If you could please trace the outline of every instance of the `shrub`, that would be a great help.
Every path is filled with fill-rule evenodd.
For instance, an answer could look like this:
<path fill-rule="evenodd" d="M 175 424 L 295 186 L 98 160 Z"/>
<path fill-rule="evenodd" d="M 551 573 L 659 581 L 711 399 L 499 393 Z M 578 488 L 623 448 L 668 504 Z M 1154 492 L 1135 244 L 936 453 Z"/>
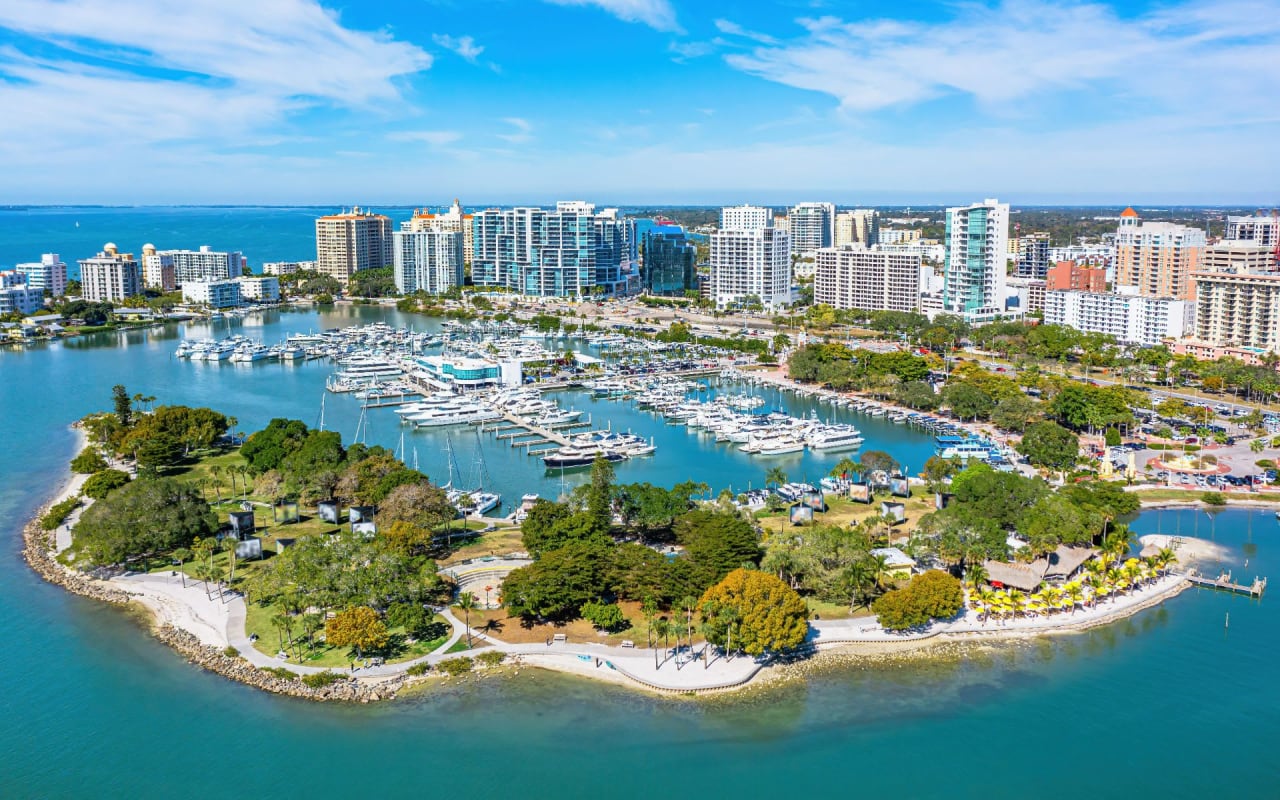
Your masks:
<path fill-rule="evenodd" d="M 331 670 L 304 675 L 301 679 L 304 684 L 310 688 L 318 689 L 332 684 L 344 679 L 342 675 Z"/>
<path fill-rule="evenodd" d="M 473 660 L 468 657 L 459 657 L 441 661 L 438 665 L 439 670 L 451 676 L 457 676 L 465 674 L 471 671 L 473 667 Z"/>
<path fill-rule="evenodd" d="M 41 526 L 43 530 L 49 531 L 56 530 L 80 503 L 79 497 L 71 497 L 50 507 L 49 511 L 41 518 Z"/>
<path fill-rule="evenodd" d="M 84 495 L 97 500 L 103 499 L 114 490 L 130 482 L 130 476 L 122 471 L 108 468 L 95 473 L 86 480 L 82 489 Z"/>
<path fill-rule="evenodd" d="M 1217 457 L 1211 454 L 1202 456 L 1201 460 L 1204 464 L 1215 465 L 1218 463 Z"/>
<path fill-rule="evenodd" d="M 427 662 L 420 662 L 407 667 L 406 674 L 414 677 L 426 675 L 431 671 L 431 665 Z"/>
<path fill-rule="evenodd" d="M 236 658 L 240 657 L 240 653 L 238 649 L 232 646 L 229 646 L 223 649 L 223 655 L 230 658 Z"/>
<path fill-rule="evenodd" d="M 93 474 L 107 469 L 109 465 L 99 452 L 94 447 L 87 447 L 70 462 L 71 471 L 82 474 Z"/>
<path fill-rule="evenodd" d="M 612 603 L 588 602 L 582 606 L 581 612 L 583 617 L 590 622 L 598 629 L 610 632 L 617 632 L 630 627 L 630 623 L 618 605 Z"/>
<path fill-rule="evenodd" d="M 1227 498 L 1222 492 L 1207 491 L 1201 494 L 1200 500 L 1207 505 L 1214 506 L 1225 506 L 1227 503 Z"/>
<path fill-rule="evenodd" d="M 1255 462 L 1255 465 L 1263 469 L 1276 469 L 1276 461 L 1269 459 L 1262 459 Z"/>
<path fill-rule="evenodd" d="M 260 670 L 273 676 L 283 680 L 292 680 L 298 677 L 295 673 L 283 667 L 262 667 Z"/>
<path fill-rule="evenodd" d="M 1109 447 L 1115 447 L 1121 445 L 1122 439 L 1119 431 L 1115 428 L 1107 428 L 1105 435 L 1105 444 Z"/>
<path fill-rule="evenodd" d="M 506 655 L 504 652 L 496 650 L 486 650 L 478 655 L 476 658 L 481 664 L 487 667 L 495 667 L 500 665 L 504 662 Z"/>

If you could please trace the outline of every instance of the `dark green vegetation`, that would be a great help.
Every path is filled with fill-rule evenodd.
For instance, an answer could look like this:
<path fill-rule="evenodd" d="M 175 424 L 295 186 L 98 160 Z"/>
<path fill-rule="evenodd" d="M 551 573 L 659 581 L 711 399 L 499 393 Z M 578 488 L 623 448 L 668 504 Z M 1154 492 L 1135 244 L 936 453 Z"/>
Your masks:
<path fill-rule="evenodd" d="M 908 548 L 916 558 L 934 557 L 947 564 L 960 567 L 987 559 L 1008 560 L 1007 536 L 1016 532 L 1030 543 L 1018 553 L 1029 560 L 1051 552 L 1061 545 L 1091 545 L 1125 529 L 1113 520 L 1138 509 L 1139 499 L 1116 484 L 1099 482 L 1071 484 L 1053 493 L 1043 480 L 995 470 L 985 464 L 974 463 L 954 476 L 950 482 L 951 502 L 944 509 L 923 516 Z"/>
<path fill-rule="evenodd" d="M 904 630 L 923 626 L 936 619 L 948 619 L 958 613 L 964 604 L 964 594 L 959 580 L 948 573 L 938 570 L 930 570 L 913 577 L 907 586 L 888 592 L 875 601 L 873 608 L 881 625 L 887 630 Z"/>

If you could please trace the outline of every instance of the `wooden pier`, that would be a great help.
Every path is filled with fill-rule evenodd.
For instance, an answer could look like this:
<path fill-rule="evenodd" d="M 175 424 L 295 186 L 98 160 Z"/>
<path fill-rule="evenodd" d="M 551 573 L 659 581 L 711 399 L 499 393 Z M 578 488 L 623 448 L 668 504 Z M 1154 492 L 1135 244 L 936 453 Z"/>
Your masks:
<path fill-rule="evenodd" d="M 1233 581 L 1231 571 L 1223 571 L 1216 579 L 1201 575 L 1193 570 L 1187 573 L 1186 578 L 1197 586 L 1214 589 L 1218 589 L 1248 596 L 1261 598 L 1268 582 L 1265 577 L 1255 578 L 1252 584 L 1240 584 Z"/>

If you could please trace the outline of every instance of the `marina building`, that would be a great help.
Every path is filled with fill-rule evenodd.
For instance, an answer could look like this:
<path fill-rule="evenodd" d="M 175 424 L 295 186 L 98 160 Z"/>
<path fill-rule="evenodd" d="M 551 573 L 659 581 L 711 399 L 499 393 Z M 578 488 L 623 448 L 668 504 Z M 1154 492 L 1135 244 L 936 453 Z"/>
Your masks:
<path fill-rule="evenodd" d="M 239 285 L 240 299 L 245 300 L 251 300 L 257 302 L 278 302 L 280 298 L 280 286 L 278 276 L 253 275 L 251 276 L 242 276 L 232 279 Z"/>
<path fill-rule="evenodd" d="M 523 378 L 522 364 L 517 360 L 499 362 L 488 359 L 439 355 L 429 355 L 416 359 L 429 375 L 437 380 L 464 389 L 475 389 L 492 386 L 521 386 Z"/>
<path fill-rule="evenodd" d="M 57 253 L 42 254 L 40 262 L 21 263 L 15 266 L 15 270 L 24 276 L 27 287 L 42 292 L 48 292 L 53 298 L 66 295 L 67 273 L 66 264 L 60 259 Z"/>
<path fill-rule="evenodd" d="M 1074 261 L 1060 261 L 1048 270 L 1045 281 L 1048 290 L 1072 290 L 1096 292 L 1106 292 L 1106 268 L 1081 265 Z"/>
<path fill-rule="evenodd" d="M 345 286 L 354 273 L 363 270 L 392 266 L 394 262 L 392 232 L 392 224 L 389 217 L 356 207 L 350 211 L 321 217 L 315 221 L 316 239 L 316 271 L 335 279 Z"/>
<path fill-rule="evenodd" d="M 641 281 L 643 290 L 648 294 L 681 296 L 687 291 L 697 289 L 696 260 L 696 247 L 687 240 L 684 229 L 677 225 L 658 225 L 646 230 L 643 239 L 643 263 Z"/>
<path fill-rule="evenodd" d="M 1273 212 L 1270 216 L 1259 214 L 1252 216 L 1229 216 L 1227 220 L 1226 234 L 1223 239 L 1237 241 L 1247 241 L 1265 247 L 1273 249 L 1280 247 L 1280 216 Z"/>
<path fill-rule="evenodd" d="M 474 249 L 472 257 L 472 280 L 477 285 L 504 287 L 511 291 L 534 296 L 578 297 L 624 293 L 633 275 L 631 253 L 635 246 L 634 222 L 620 217 L 616 209 L 605 209 L 597 213 L 593 204 L 580 201 L 560 201 L 554 211 L 540 208 L 487 209 L 473 215 Z"/>
<path fill-rule="evenodd" d="M 1005 305 L 1009 205 L 992 198 L 979 203 L 964 207 L 954 207 L 946 209 L 946 232 L 944 244 L 944 267 L 945 283 L 943 297 L 944 308 L 947 312 L 960 315 L 972 323 L 989 321 L 1003 314 Z"/>
<path fill-rule="evenodd" d="M 885 252 L 860 246 L 821 248 L 815 254 L 814 302 L 842 309 L 913 311 L 919 308 L 921 261 L 920 256 Z"/>
<path fill-rule="evenodd" d="M 1202 272 L 1193 274 L 1196 286 L 1195 315 L 1195 337 L 1203 343 L 1217 347 L 1241 347 L 1280 352 L 1280 273 Z"/>
<path fill-rule="evenodd" d="M 761 207 L 741 206 L 722 209 L 721 226 L 710 236 L 710 297 L 720 307 L 756 300 L 769 310 L 791 302 L 791 248 L 788 234 L 773 227 L 770 210 Z"/>
<path fill-rule="evenodd" d="M 405 295 L 420 291 L 439 295 L 455 286 L 462 286 L 465 278 L 464 253 L 464 232 L 447 225 L 443 227 L 420 226 L 414 230 L 401 230 L 393 233 L 394 256 L 394 278 L 398 291 Z"/>
<path fill-rule="evenodd" d="M 1086 332 L 1096 332 L 1114 336 L 1119 343 L 1144 346 L 1155 346 L 1167 339 L 1180 339 L 1189 332 L 1193 305 L 1190 301 L 1168 298 L 1154 298 L 1130 292 L 1102 293 L 1073 290 L 1054 290 L 1045 293 L 1044 323 L 1062 325 Z"/>
<path fill-rule="evenodd" d="M 215 310 L 237 307 L 242 304 L 241 291 L 241 285 L 237 280 L 226 279 L 214 281 L 196 281 L 182 284 L 182 291 L 184 302 L 197 305 L 202 305 Z"/>
<path fill-rule="evenodd" d="M 464 213 L 458 199 L 455 198 L 452 205 L 447 211 L 440 213 L 429 212 L 424 209 L 415 210 L 414 215 L 400 226 L 402 230 L 414 232 L 429 230 L 455 231 L 463 234 L 463 264 L 470 264 L 474 247 L 474 236 L 473 215 Z"/>
<path fill-rule="evenodd" d="M 1130 207 L 1121 213 L 1116 239 L 1115 283 L 1118 288 L 1131 287 L 1141 296 L 1158 298 L 1169 297 L 1185 300 L 1194 299 L 1195 286 L 1191 274 L 1199 268 L 1206 244 L 1205 234 L 1201 230 L 1169 222 L 1143 222 L 1137 212 Z"/>
<path fill-rule="evenodd" d="M 831 203 L 808 202 L 799 204 L 791 208 L 787 216 L 787 224 L 791 242 L 792 253 L 798 255 L 810 254 L 820 248 L 833 246 L 835 238 L 835 206 Z"/>
<path fill-rule="evenodd" d="M 156 252 L 154 245 L 147 244 L 143 247 L 144 261 L 148 250 L 156 255 L 167 256 L 171 259 L 176 283 L 180 285 L 190 282 L 205 282 L 229 279 L 241 275 L 245 260 L 241 253 L 213 251 L 209 245 L 200 246 L 199 250 L 169 250 Z"/>
<path fill-rule="evenodd" d="M 835 228 L 833 244 L 837 247 L 853 244 L 861 244 L 869 248 L 879 243 L 879 212 L 873 209 L 856 209 L 837 213 L 835 219 Z"/>
<path fill-rule="evenodd" d="M 102 251 L 92 258 L 79 260 L 83 299 L 95 302 L 120 302 L 142 292 L 142 281 L 139 263 L 132 255 L 119 253 L 115 243 L 107 243 Z"/>

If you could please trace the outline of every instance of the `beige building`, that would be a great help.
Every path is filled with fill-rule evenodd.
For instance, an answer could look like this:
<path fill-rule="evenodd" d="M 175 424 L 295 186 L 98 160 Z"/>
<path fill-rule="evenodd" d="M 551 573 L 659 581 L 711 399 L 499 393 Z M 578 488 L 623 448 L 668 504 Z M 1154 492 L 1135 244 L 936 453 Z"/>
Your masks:
<path fill-rule="evenodd" d="M 859 244 L 870 247 L 878 243 L 879 223 L 879 213 L 873 209 L 857 209 L 837 213 L 835 217 L 835 223 L 834 246 L 839 247 L 846 245 Z"/>
<path fill-rule="evenodd" d="M 355 207 L 349 212 L 325 216 L 316 220 L 317 271 L 336 279 L 345 285 L 354 273 L 362 270 L 393 266 L 392 224 L 389 217 Z"/>
<path fill-rule="evenodd" d="M 1191 274 L 1199 268 L 1206 245 L 1205 233 L 1201 230 L 1167 222 L 1142 222 L 1138 213 L 1128 207 L 1121 215 L 1116 237 L 1116 256 L 1115 279 L 1117 287 L 1133 287 L 1139 295 L 1147 297 L 1170 297 L 1180 299 L 1194 299 L 1196 287 Z"/>
<path fill-rule="evenodd" d="M 1197 272 L 1194 276 L 1196 287 L 1195 330 L 1197 339 L 1212 346 L 1256 348 L 1280 352 L 1280 275 L 1215 272 Z"/>
<path fill-rule="evenodd" d="M 153 244 L 148 243 L 142 247 L 142 268 L 144 285 L 148 288 L 156 289 L 163 292 L 173 292 L 177 286 L 176 271 L 172 254 L 158 252 Z"/>
<path fill-rule="evenodd" d="M 95 302 L 120 302 L 142 292 L 142 278 L 139 264 L 132 254 L 120 254 L 115 244 L 107 243 L 102 251 L 92 258 L 79 260 L 82 298 Z"/>
<path fill-rule="evenodd" d="M 1201 269 L 1207 272 L 1231 272 L 1235 273 L 1254 272 L 1273 272 L 1276 268 L 1275 253 L 1271 247 L 1250 241 L 1225 240 L 1206 248 Z"/>
<path fill-rule="evenodd" d="M 465 264 L 470 265 L 474 248 L 474 234 L 473 215 L 463 213 L 459 200 L 454 198 L 453 204 L 448 211 L 440 214 L 430 213 L 425 210 L 417 210 L 411 219 L 401 224 L 401 231 L 418 232 L 429 230 L 448 231 L 455 231 L 463 233 L 463 259 Z"/>
<path fill-rule="evenodd" d="M 855 245 L 835 248 L 824 248 L 817 251 L 814 281 L 814 302 L 841 309 L 914 311 L 920 307 L 920 287 L 921 259 L 918 254 L 891 253 Z"/>

